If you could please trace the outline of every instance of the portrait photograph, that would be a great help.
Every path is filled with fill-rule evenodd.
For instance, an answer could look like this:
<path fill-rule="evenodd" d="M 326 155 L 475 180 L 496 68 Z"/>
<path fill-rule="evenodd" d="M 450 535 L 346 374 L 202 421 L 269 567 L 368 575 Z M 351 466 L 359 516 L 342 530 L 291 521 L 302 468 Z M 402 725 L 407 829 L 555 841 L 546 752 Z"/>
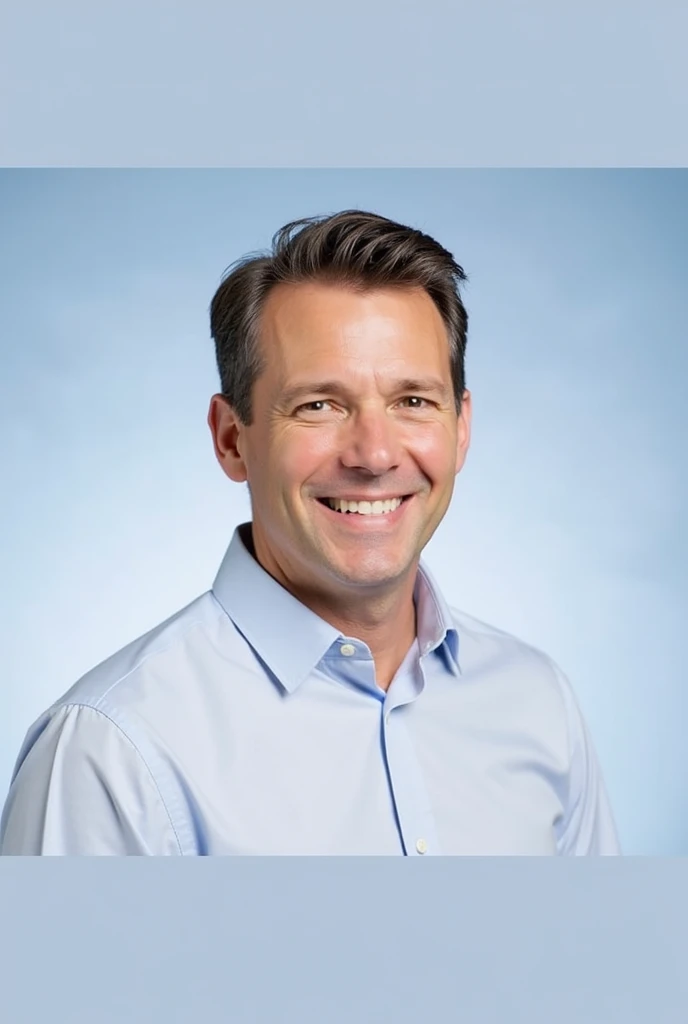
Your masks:
<path fill-rule="evenodd" d="M 682 170 L 7 169 L 0 171 L 3 490 L 5 673 L 0 699 L 0 855 L 625 856 L 675 857 L 688 855 L 686 692 L 680 645 L 688 612 L 686 528 L 688 173 Z"/>

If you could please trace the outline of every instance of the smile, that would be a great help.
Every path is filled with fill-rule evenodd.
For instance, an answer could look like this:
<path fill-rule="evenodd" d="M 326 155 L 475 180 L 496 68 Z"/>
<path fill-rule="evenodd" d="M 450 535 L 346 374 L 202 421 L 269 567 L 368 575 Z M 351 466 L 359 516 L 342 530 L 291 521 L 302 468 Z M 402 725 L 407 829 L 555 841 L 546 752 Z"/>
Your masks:
<path fill-rule="evenodd" d="M 403 497 L 390 498 L 392 499 L 370 501 L 366 500 L 359 501 L 335 498 L 324 499 L 333 510 L 343 513 L 353 513 L 361 515 L 375 515 L 388 514 L 396 510 L 402 503 Z"/>
<path fill-rule="evenodd" d="M 383 500 L 367 501 L 359 501 L 335 498 L 319 498 L 318 502 L 329 513 L 337 517 L 339 521 L 354 524 L 393 523 L 400 517 L 412 495 L 406 495 Z"/>

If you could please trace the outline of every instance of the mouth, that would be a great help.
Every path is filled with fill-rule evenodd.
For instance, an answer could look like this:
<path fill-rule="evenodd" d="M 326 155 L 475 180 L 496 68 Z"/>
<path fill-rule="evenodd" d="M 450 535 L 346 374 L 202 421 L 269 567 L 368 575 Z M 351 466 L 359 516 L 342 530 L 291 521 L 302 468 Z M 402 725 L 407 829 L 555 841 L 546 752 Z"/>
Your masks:
<path fill-rule="evenodd" d="M 366 528 L 378 525 L 391 525 L 397 522 L 414 495 L 404 495 L 395 498 L 369 501 L 355 501 L 346 499 L 324 498 L 317 498 L 318 503 L 334 518 L 341 523 L 350 526 Z"/>

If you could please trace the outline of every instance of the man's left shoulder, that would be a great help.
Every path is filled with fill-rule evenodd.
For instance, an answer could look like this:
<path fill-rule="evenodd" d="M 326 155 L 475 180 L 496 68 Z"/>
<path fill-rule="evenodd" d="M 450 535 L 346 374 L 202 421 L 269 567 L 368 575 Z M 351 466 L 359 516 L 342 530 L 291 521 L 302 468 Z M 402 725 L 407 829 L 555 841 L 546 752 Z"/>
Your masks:
<path fill-rule="evenodd" d="M 566 678 L 556 662 L 543 650 L 509 632 L 495 626 L 450 605 L 449 609 L 458 635 L 459 663 L 463 673 L 476 673 L 492 672 L 501 677 L 533 684 L 542 684 L 559 692 L 568 685 Z"/>

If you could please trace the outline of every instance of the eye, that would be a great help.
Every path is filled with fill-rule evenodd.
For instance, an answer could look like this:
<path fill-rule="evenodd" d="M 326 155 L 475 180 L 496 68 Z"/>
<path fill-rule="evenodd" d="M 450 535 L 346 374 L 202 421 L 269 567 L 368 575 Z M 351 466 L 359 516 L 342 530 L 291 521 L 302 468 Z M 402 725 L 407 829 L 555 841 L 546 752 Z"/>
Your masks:
<path fill-rule="evenodd" d="M 407 396 L 401 400 L 402 402 L 413 403 L 409 408 L 416 409 L 421 409 L 430 404 L 427 399 L 417 396 L 411 395 L 413 396 Z"/>
<path fill-rule="evenodd" d="M 323 407 L 329 404 L 328 400 L 316 400 L 300 405 L 296 410 L 296 412 L 319 412 L 324 410 L 315 407 Z"/>

